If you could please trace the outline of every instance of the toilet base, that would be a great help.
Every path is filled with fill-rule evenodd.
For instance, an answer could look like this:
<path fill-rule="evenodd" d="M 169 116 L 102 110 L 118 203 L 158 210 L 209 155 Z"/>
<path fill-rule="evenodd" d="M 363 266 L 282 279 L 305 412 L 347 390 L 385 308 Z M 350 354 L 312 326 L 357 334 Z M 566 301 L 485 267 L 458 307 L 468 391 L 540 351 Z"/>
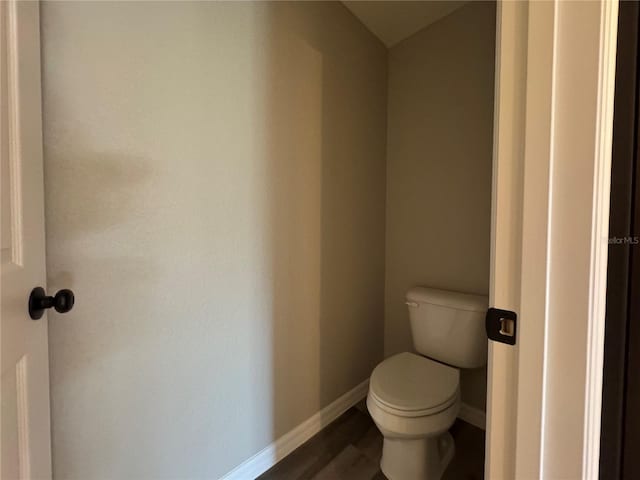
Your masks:
<path fill-rule="evenodd" d="M 455 448 L 453 438 L 449 432 L 438 435 L 424 438 L 384 438 L 383 451 L 381 463 L 381 470 L 389 480 L 439 480 L 443 474 L 454 455 Z"/>

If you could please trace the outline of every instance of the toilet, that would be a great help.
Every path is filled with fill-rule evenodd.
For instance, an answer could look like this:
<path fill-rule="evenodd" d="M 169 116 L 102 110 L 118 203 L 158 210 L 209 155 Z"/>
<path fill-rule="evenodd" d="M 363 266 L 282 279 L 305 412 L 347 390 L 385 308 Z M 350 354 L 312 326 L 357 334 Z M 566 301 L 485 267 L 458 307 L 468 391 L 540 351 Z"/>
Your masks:
<path fill-rule="evenodd" d="M 454 440 L 448 431 L 457 417 L 460 407 L 459 369 L 470 369 L 483 367 L 487 360 L 487 341 L 484 324 L 488 303 L 487 297 L 421 287 L 410 289 L 406 296 L 413 342 L 416 353 L 404 352 L 387 358 L 374 369 L 370 378 L 367 406 L 371 416 L 384 438 L 381 469 L 389 480 L 439 480 L 455 453 Z"/>

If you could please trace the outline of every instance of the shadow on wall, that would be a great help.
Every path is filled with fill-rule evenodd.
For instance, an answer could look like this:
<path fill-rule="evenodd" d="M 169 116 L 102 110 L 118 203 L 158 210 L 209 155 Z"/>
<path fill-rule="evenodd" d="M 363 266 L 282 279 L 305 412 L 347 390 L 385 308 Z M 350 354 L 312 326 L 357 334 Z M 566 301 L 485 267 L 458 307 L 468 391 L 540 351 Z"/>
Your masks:
<path fill-rule="evenodd" d="M 386 97 L 386 58 L 381 49 L 358 24 L 356 48 L 345 48 L 345 38 L 335 30 L 355 28 L 349 13 L 331 25 L 316 20 L 327 16 L 327 5 L 272 4 L 269 10 L 268 87 L 266 113 L 272 184 L 270 223 L 274 228 L 272 236 L 273 310 L 273 439 L 279 437 L 367 378 L 377 362 L 382 359 L 383 312 Z"/>
<path fill-rule="evenodd" d="M 339 2 L 176 2 L 148 3 L 44 2 L 42 9 L 46 199 L 49 289 L 74 288 L 78 300 L 73 311 L 50 322 L 50 339 L 54 474 L 55 478 L 218 478 L 367 378 L 383 354 L 386 50 Z"/>

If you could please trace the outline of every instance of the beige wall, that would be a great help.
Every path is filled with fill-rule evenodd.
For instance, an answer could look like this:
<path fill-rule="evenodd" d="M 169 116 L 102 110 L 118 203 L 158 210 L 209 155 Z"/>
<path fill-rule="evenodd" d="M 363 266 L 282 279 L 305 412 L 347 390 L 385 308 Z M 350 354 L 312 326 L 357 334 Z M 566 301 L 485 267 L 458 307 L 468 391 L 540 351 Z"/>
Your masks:
<path fill-rule="evenodd" d="M 340 3 L 44 3 L 42 7 L 46 192 L 49 289 L 74 288 L 78 301 L 72 313 L 50 319 L 54 470 L 56 479 L 143 478 L 217 478 L 365 379 L 383 355 L 386 65 L 386 49 Z"/>
<path fill-rule="evenodd" d="M 495 4 L 491 2 L 472 2 L 392 48 L 389 55 L 386 257 L 386 283 L 385 350 L 386 356 L 412 347 L 404 296 L 411 286 L 420 285 L 480 294 L 488 294 L 489 276 L 491 179 L 495 25 Z M 463 372 L 462 383 L 463 401 L 484 409 L 486 374 L 481 370 Z"/>

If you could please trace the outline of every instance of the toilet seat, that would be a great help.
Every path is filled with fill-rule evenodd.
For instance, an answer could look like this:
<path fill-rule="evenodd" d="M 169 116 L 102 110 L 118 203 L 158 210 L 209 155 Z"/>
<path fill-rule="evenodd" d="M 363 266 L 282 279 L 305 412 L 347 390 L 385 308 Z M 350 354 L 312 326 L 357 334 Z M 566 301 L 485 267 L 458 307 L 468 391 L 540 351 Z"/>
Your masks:
<path fill-rule="evenodd" d="M 455 403 L 459 395 L 459 370 L 415 354 L 407 352 L 403 352 L 386 359 L 375 368 L 371 376 L 369 393 L 371 397 L 381 409 L 391 414 L 403 417 L 417 417 L 434 415 L 445 410 Z"/>

